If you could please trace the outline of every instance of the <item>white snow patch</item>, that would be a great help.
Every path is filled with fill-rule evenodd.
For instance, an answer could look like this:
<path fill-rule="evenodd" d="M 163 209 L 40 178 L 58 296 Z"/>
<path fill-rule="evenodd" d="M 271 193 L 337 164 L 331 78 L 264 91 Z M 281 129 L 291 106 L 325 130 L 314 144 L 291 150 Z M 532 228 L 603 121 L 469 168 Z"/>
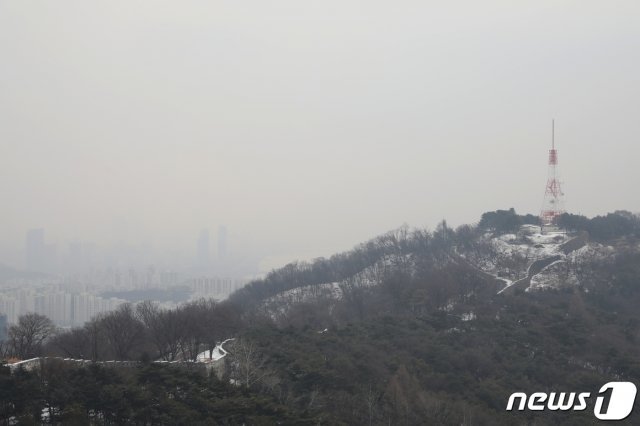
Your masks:
<path fill-rule="evenodd" d="M 558 232 L 559 233 L 544 233 L 546 234 L 537 233 L 527 236 L 534 244 L 548 244 L 557 245 L 562 243 L 568 240 L 567 234 Z"/>
<path fill-rule="evenodd" d="M 526 291 L 542 289 L 543 288 L 556 288 L 566 283 L 561 281 L 561 273 L 566 270 L 566 262 L 563 260 L 557 260 L 546 267 L 540 272 L 531 278 L 530 285 Z"/>
<path fill-rule="evenodd" d="M 590 243 L 572 252 L 567 255 L 567 259 L 576 264 L 580 264 L 587 261 L 596 260 L 602 260 L 611 257 L 615 253 L 615 249 L 609 246 L 604 246 L 600 244 L 596 243 Z"/>
<path fill-rule="evenodd" d="M 498 237 L 497 238 L 502 241 L 507 242 L 511 242 L 516 240 L 517 238 L 518 237 L 514 234 L 505 234 Z"/>
<path fill-rule="evenodd" d="M 461 320 L 464 321 L 471 321 L 476 319 L 476 314 L 472 311 L 470 312 L 461 314 Z"/>
<path fill-rule="evenodd" d="M 445 312 L 450 312 L 454 310 L 455 304 L 453 301 L 449 301 L 446 305 L 439 309 Z"/>
<path fill-rule="evenodd" d="M 497 279 L 503 281 L 505 284 L 505 288 L 511 286 L 513 283 L 513 281 L 508 279 L 497 276 L 496 277 Z"/>
<path fill-rule="evenodd" d="M 198 354 L 197 358 L 197 362 L 204 362 L 217 361 L 225 357 L 228 353 L 223 347 L 224 344 L 230 341 L 234 340 L 233 337 L 232 339 L 228 339 L 220 343 L 211 351 L 208 350 Z M 211 356 L 212 351 L 213 353 Z"/>

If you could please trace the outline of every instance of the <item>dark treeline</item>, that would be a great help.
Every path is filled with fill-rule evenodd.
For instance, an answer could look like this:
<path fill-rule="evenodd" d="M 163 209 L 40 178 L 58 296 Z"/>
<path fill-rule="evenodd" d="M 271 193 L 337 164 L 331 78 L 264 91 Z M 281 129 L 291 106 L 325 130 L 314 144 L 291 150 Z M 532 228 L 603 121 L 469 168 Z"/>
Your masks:
<path fill-rule="evenodd" d="M 627 211 L 616 211 L 603 216 L 597 216 L 590 219 L 584 216 L 566 213 L 559 218 L 559 225 L 564 228 L 570 231 L 587 231 L 594 240 L 605 241 L 626 236 L 640 236 L 640 217 Z"/>
<path fill-rule="evenodd" d="M 540 218 L 531 214 L 521 215 L 517 214 L 513 208 L 508 209 L 510 210 L 498 210 L 491 212 L 486 212 L 482 214 L 481 219 L 478 224 L 478 228 L 485 230 L 489 230 L 501 233 L 512 233 L 517 231 L 520 226 L 525 224 L 540 225 Z"/>
<path fill-rule="evenodd" d="M 295 414 L 269 396 L 252 393 L 248 389 L 231 385 L 228 380 L 221 381 L 214 375 L 208 376 L 173 367 L 142 363 L 133 368 L 121 369 L 93 364 L 82 368 L 74 367 L 57 360 L 50 360 L 37 373 L 20 370 L 11 375 L 8 367 L 0 366 L 0 424 L 7 425 L 13 424 L 102 425 L 181 425 L 188 424 L 201 425 L 272 424 L 274 419 L 279 419 L 280 424 L 311 424 L 303 416 Z"/>
<path fill-rule="evenodd" d="M 589 218 L 585 216 L 567 213 L 562 214 L 558 220 L 558 226 L 570 232 L 585 231 L 589 233 L 592 239 L 599 241 L 605 241 L 626 236 L 640 236 L 640 217 L 628 211 L 619 210 L 606 215 Z M 494 231 L 498 233 L 515 233 L 520 226 L 525 224 L 540 225 L 539 217 L 530 214 L 522 215 L 517 214 L 513 208 L 506 210 L 499 210 L 484 213 L 478 225 L 479 229 Z"/>
<path fill-rule="evenodd" d="M 558 226 L 570 232 L 585 231 L 596 241 L 606 241 L 626 236 L 640 236 L 640 217 L 628 211 L 620 210 L 602 216 L 598 216 L 591 218 L 581 215 L 565 213 L 558 218 Z M 484 213 L 478 224 L 478 229 L 493 231 L 499 233 L 515 233 L 522 224 L 540 225 L 539 217 L 530 214 L 520 215 L 512 208 L 508 210 L 499 210 Z"/>
<path fill-rule="evenodd" d="M 198 300 L 171 310 L 162 309 L 155 303 L 146 301 L 136 305 L 124 304 L 114 311 L 97 316 L 82 327 L 57 332 L 51 321 L 42 315 L 31 313 L 20 317 L 18 322 L 9 328 L 7 341 L 2 343 L 0 349 L 4 358 L 27 359 L 43 355 L 93 360 L 129 360 L 158 359 L 170 361 L 179 360 L 194 360 L 202 350 L 212 350 L 218 342 L 236 334 L 240 328 L 240 313 L 236 307 L 230 303 L 217 303 L 212 300 Z"/>

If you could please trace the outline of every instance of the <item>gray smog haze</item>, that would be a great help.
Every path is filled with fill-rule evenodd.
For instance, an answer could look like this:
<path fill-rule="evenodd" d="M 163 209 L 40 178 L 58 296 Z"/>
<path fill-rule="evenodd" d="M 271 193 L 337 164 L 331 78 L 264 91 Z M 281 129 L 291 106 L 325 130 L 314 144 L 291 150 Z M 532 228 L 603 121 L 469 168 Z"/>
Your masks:
<path fill-rule="evenodd" d="M 443 217 L 454 225 L 477 221 L 483 211 L 514 207 L 519 213 L 539 213 L 543 196 L 552 117 L 556 119 L 556 140 L 568 211 L 592 216 L 621 208 L 639 212 L 640 3 L 636 1 L 361 1 L 343 0 L 303 1 L 56 1 L 0 0 L 0 263 L 23 267 L 25 235 L 28 228 L 45 228 L 47 239 L 60 245 L 77 240 L 107 245 L 119 242 L 150 245 L 158 252 L 194 257 L 199 230 L 225 224 L 236 247 L 285 260 L 332 254 L 404 223 L 433 228 Z"/>

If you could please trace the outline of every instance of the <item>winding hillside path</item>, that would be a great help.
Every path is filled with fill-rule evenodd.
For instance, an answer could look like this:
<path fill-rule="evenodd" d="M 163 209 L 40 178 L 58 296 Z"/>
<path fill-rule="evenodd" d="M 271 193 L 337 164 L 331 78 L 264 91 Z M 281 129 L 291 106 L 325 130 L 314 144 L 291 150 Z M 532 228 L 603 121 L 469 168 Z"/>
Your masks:
<path fill-rule="evenodd" d="M 531 279 L 536 275 L 540 273 L 549 266 L 555 262 L 561 260 L 570 253 L 581 248 L 587 244 L 588 238 L 588 234 L 582 233 L 577 236 L 565 242 L 558 247 L 562 254 L 555 255 L 536 260 L 528 267 L 527 276 L 514 282 L 500 290 L 497 294 L 513 294 L 519 289 L 523 290 L 529 287 L 531 283 Z"/>

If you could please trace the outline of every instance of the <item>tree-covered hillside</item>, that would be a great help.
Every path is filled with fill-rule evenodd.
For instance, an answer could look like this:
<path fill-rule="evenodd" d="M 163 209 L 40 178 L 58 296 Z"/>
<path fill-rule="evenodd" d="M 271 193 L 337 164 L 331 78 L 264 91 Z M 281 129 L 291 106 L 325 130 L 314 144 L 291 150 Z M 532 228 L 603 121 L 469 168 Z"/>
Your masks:
<path fill-rule="evenodd" d="M 640 229 L 638 217 L 622 211 L 594 219 L 564 216 L 570 234 L 539 234 L 531 215 L 521 216 L 511 209 L 485 213 L 478 224 L 452 229 L 443 221 L 433 232 L 400 228 L 330 258 L 290 264 L 243 288 L 222 304 L 201 300 L 167 312 L 148 302 L 100 317 L 80 329 L 49 334 L 28 349 L 28 356 L 59 355 L 96 360 L 121 359 L 142 360 L 140 366 L 112 376 L 99 367 L 67 368 L 52 372 L 2 374 L 5 389 L 2 418 L 36 421 L 43 407 L 51 411 L 46 418 L 51 423 L 72 418 L 96 424 L 172 424 L 176 423 L 251 424 L 369 424 L 402 425 L 593 424 L 593 397 L 585 411 L 505 411 L 508 399 L 513 392 L 589 392 L 594 396 L 607 381 L 640 381 Z M 228 338 L 236 338 L 224 346 L 229 352 L 220 379 L 178 374 L 169 367 L 148 364 L 149 359 L 194 360 L 198 353 Z M 8 355 L 18 355 L 15 344 L 25 332 L 18 324 L 10 330 L 10 341 L 4 346 Z M 639 423 L 635 411 L 628 420 L 629 424 Z M 73 391 L 76 381 L 83 391 Z"/>

